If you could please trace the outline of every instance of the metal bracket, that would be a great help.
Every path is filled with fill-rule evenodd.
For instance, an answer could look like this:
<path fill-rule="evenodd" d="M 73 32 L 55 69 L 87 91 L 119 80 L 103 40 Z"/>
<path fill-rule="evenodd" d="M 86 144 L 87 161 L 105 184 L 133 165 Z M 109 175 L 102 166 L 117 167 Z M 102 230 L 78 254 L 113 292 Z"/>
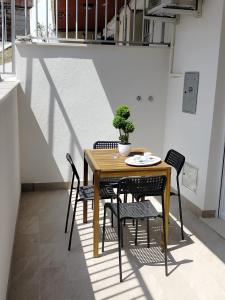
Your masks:
<path fill-rule="evenodd" d="M 177 24 L 178 20 L 178 17 L 177 16 L 173 17 L 165 17 L 149 15 L 148 16 L 146 15 L 145 14 L 144 19 L 149 20 L 158 21 L 166 23 L 170 23 Z"/>

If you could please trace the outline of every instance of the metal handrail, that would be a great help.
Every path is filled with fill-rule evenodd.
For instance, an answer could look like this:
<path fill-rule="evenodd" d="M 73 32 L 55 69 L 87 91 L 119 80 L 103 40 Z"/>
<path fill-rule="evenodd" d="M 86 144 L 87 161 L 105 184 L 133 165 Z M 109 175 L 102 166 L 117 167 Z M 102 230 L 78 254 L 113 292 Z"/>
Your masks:
<path fill-rule="evenodd" d="M 65 38 L 62 38 L 63 34 L 59 27 L 60 9 L 59 4 L 59 0 L 55 0 L 53 8 L 51 0 L 34 0 L 32 9 L 29 0 L 24 0 L 24 7 L 20 8 L 24 10 L 24 34 L 20 35 L 20 40 L 25 41 L 29 41 L 39 43 L 40 40 L 48 43 L 55 42 L 59 42 L 95 44 L 107 44 L 123 46 L 140 46 L 159 45 L 170 46 L 165 41 L 165 25 L 167 21 L 163 18 L 162 22 L 161 41 L 156 43 L 154 39 L 155 31 L 155 24 L 160 18 L 156 22 L 155 17 L 146 16 L 147 6 L 147 0 L 124 0 L 122 7 L 120 0 L 104 0 L 104 14 L 102 6 L 100 8 L 100 0 L 96 0 L 90 4 L 89 0 L 85 0 L 84 15 L 85 20 L 82 20 L 79 14 L 80 5 L 84 3 L 84 0 L 74 0 L 75 8 L 74 19 L 70 19 L 69 0 L 65 0 L 65 23 L 65 29 L 64 34 Z M 2 73 L 6 73 L 5 64 L 5 43 L 10 37 L 12 44 L 12 73 L 15 73 L 15 39 L 18 34 L 16 25 L 17 9 L 16 0 L 0 0 L 1 8 L 0 16 L 1 20 L 2 47 L 2 51 L 1 55 L 2 59 Z M 11 7 L 11 14 L 8 20 L 5 9 L 6 5 Z M 94 28 L 90 29 L 91 24 L 90 9 L 94 15 Z M 11 37 L 7 33 L 7 21 L 11 21 Z M 80 22 L 84 21 L 83 36 L 81 40 L 81 35 Z M 72 21 L 74 22 L 74 38 L 71 38 L 72 31 L 70 32 Z M 140 23 L 140 15 L 137 19 L 138 14 L 142 14 L 142 19 Z M 100 24 L 104 24 L 103 28 L 99 28 Z M 102 9 L 103 17 L 100 13 L 100 9 Z M 34 12 L 31 14 L 31 9 Z"/>

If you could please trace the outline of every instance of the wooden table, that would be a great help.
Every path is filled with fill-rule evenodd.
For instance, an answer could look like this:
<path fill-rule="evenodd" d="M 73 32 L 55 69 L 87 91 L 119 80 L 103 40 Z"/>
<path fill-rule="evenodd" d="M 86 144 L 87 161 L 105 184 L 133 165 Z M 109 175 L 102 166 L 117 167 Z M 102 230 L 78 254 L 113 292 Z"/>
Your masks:
<path fill-rule="evenodd" d="M 139 167 L 135 167 L 129 166 L 124 162 L 127 157 L 120 156 L 117 149 L 89 149 L 84 151 L 84 185 L 88 185 L 88 165 L 93 172 L 94 176 L 94 220 L 93 249 L 93 254 L 96 258 L 99 254 L 99 184 L 100 178 L 115 177 L 138 176 L 152 176 L 165 175 L 167 178 L 167 182 L 165 192 L 165 209 L 166 231 L 166 235 L 168 239 L 168 223 L 169 219 L 170 199 L 170 189 L 171 171 L 171 167 L 163 161 L 158 164 L 153 166 Z M 87 205 L 84 201 L 83 216 L 83 221 L 87 223 Z M 145 152 L 149 149 L 141 148 L 132 148 L 132 151 L 135 155 L 138 152 Z"/>

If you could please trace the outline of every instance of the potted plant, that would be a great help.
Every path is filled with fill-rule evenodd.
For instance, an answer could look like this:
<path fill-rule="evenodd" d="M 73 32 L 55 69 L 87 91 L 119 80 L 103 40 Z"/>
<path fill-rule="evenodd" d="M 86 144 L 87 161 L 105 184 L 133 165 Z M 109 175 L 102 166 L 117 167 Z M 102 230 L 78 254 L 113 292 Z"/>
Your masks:
<path fill-rule="evenodd" d="M 129 142 L 129 134 L 133 132 L 135 128 L 134 124 L 129 120 L 128 120 L 130 116 L 130 111 L 128 106 L 126 105 L 121 105 L 116 109 L 116 113 L 113 120 L 113 126 L 117 129 L 119 129 L 119 138 L 120 142 L 118 147 L 119 153 L 123 156 L 127 156 L 130 152 L 131 145 Z"/>

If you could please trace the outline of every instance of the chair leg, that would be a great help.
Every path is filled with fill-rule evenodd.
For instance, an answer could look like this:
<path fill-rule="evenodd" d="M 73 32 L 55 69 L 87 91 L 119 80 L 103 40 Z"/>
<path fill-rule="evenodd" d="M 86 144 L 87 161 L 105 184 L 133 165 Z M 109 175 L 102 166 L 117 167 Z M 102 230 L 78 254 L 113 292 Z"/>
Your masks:
<path fill-rule="evenodd" d="M 133 195 L 132 196 L 132 203 L 136 202 L 135 201 L 135 199 Z M 132 223 L 133 227 L 135 224 L 134 223 L 134 219 L 132 219 Z"/>
<path fill-rule="evenodd" d="M 127 203 L 127 194 L 124 194 L 124 203 Z M 123 224 L 125 227 L 126 223 L 126 219 L 124 219 Z"/>
<path fill-rule="evenodd" d="M 71 249 L 71 245 L 73 232 L 75 220 L 76 211 L 77 207 L 77 201 L 75 201 L 75 205 L 73 213 L 72 223 L 71 225 L 70 236 L 69 240 L 68 251 L 72 250 Z"/>
<path fill-rule="evenodd" d="M 164 247 L 165 263 L 165 275 L 168 276 L 168 272 L 167 259 L 167 242 L 166 231 L 165 216 L 164 202 L 164 198 L 162 195 L 162 208 L 163 224 L 163 233 Z"/>
<path fill-rule="evenodd" d="M 71 185 L 70 192 L 68 205 L 66 218 L 65 231 L 63 232 L 67 233 L 68 223 L 70 211 L 71 205 L 72 193 L 74 188 L 73 188 L 74 174 L 73 176 Z"/>
<path fill-rule="evenodd" d="M 104 210 L 103 225 L 103 229 L 102 244 L 102 252 L 104 252 L 104 248 L 105 236 L 105 230 L 106 216 L 106 206 L 104 206 Z"/>
<path fill-rule="evenodd" d="M 127 203 L 127 194 L 124 194 L 124 203 Z"/>
<path fill-rule="evenodd" d="M 119 259 L 119 270 L 120 282 L 122 282 L 123 281 L 122 276 L 122 265 L 121 250 L 121 223 L 119 219 L 118 220 L 118 243 Z"/>
<path fill-rule="evenodd" d="M 123 241 L 123 230 L 122 221 L 121 224 L 121 228 L 120 226 L 121 230 L 121 248 L 123 248 L 123 244 L 124 246 Z"/>
<path fill-rule="evenodd" d="M 111 225 L 112 229 L 114 226 L 113 213 L 111 210 Z M 111 203 L 113 203 L 113 198 L 111 198 Z"/>
<path fill-rule="evenodd" d="M 180 195 L 178 194 L 179 209 L 180 215 L 181 230 L 181 235 L 183 241 L 184 239 L 183 223 L 182 210 Z"/>
<path fill-rule="evenodd" d="M 136 224 L 135 237 L 135 245 L 137 245 L 138 235 L 138 219 L 136 219 Z"/>
<path fill-rule="evenodd" d="M 137 200 L 137 202 L 142 201 L 146 200 L 145 199 L 144 195 L 142 198 L 141 196 L 141 198 Z M 138 228 L 136 223 L 136 237 L 138 234 Z M 133 227 L 134 225 L 134 218 L 133 220 Z M 133 199 L 132 200 L 133 202 Z M 136 244 L 135 243 L 135 245 L 136 245 Z"/>
<path fill-rule="evenodd" d="M 149 222 L 149 218 L 147 218 L 147 225 L 146 223 L 147 227 L 147 246 L 149 249 L 150 245 L 150 233 Z"/>
<path fill-rule="evenodd" d="M 178 195 L 179 211 L 180 216 L 181 230 L 181 235 L 183 241 L 184 239 L 183 223 L 182 210 L 181 199 L 180 192 L 179 181 L 177 177 L 177 185 Z"/>

